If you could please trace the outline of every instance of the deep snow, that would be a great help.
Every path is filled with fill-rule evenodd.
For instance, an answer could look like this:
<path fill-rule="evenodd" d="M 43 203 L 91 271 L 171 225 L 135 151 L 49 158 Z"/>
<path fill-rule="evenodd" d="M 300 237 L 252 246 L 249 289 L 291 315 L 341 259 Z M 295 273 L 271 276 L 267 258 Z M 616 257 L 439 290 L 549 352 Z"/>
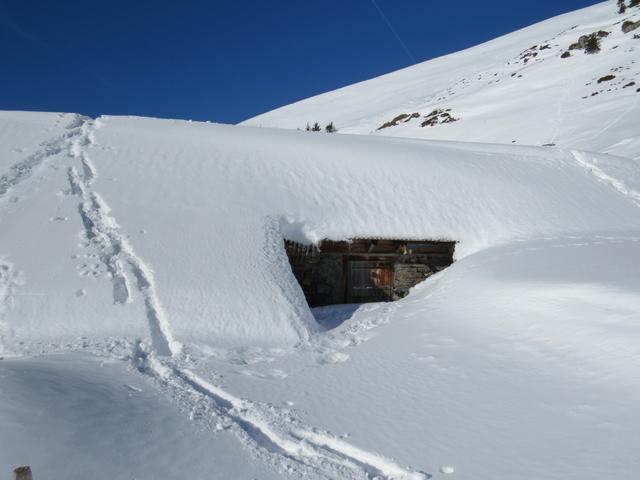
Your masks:
<path fill-rule="evenodd" d="M 207 479 L 252 478 L 269 479 L 278 477 L 257 463 L 237 461 L 246 456 L 241 445 L 226 431 L 214 435 L 190 421 L 188 414 L 179 411 L 144 378 L 128 370 L 122 361 L 73 353 L 32 358 L 3 359 L 0 363 L 0 463 L 3 478 L 9 478 L 11 467 L 24 464 L 31 465 L 35 478 L 95 478 L 117 480 L 174 478 Z"/>
<path fill-rule="evenodd" d="M 295 128 L 316 120 L 337 121 L 341 135 L 141 118 L 0 111 L 0 478 L 18 464 L 31 464 L 36 478 L 155 479 L 159 478 L 466 479 L 634 480 L 640 470 L 640 273 L 640 180 L 636 96 L 623 87 L 581 100 L 582 82 L 622 62 L 621 76 L 637 75 L 636 47 L 632 37 L 616 33 L 622 18 L 611 1 L 551 20 L 478 47 L 272 112 L 253 122 Z M 325 307 L 310 311 L 291 272 L 283 246 L 283 237 L 305 242 L 358 236 L 456 239 L 456 263 L 416 287 L 399 302 Z M 375 128 L 400 113 L 449 106 L 460 121 L 422 129 L 411 122 L 375 132 Z M 612 31 L 599 55 L 557 58 L 569 40 L 601 27 Z M 550 44 L 524 65 L 519 54 L 535 43 Z M 390 136 L 494 141 L 504 145 Z M 556 143 L 559 148 L 511 145 L 512 139 L 531 144 Z M 457 76 L 460 84 L 445 92 Z"/>
<path fill-rule="evenodd" d="M 515 240 L 547 236 L 639 231 L 637 175 L 617 175 L 620 171 L 638 172 L 634 161 L 553 149 L 327 135 L 138 118 L 102 117 L 94 121 L 71 116 L 51 153 L 44 156 L 37 172 L 13 183 L 2 200 L 2 254 L 14 277 L 13 307 L 3 315 L 3 349 L 10 351 L 48 351 L 49 344 L 72 345 L 81 335 L 93 341 L 152 337 L 154 348 L 162 353 L 179 352 L 180 345 L 269 346 L 293 345 L 309 338 L 316 325 L 292 274 L 282 245 L 283 236 L 308 239 L 382 236 L 457 240 L 456 259 L 486 248 Z M 604 174 L 610 170 L 616 179 L 613 186 Z"/>
<path fill-rule="evenodd" d="M 149 119 L 4 112 L 0 115 L 4 150 L 0 212 L 0 322 L 5 360 L 1 360 L 3 407 L 0 411 L 2 463 L 31 463 L 39 474 L 56 479 L 97 466 L 96 478 L 125 478 L 132 469 L 139 479 L 184 473 L 195 478 L 238 476 L 312 478 L 498 478 L 632 478 L 637 468 L 638 335 L 640 300 L 636 260 L 640 255 L 640 169 L 633 160 L 571 150 L 308 133 Z M 289 268 L 282 243 L 283 234 L 305 241 L 363 235 L 458 239 L 455 264 L 416 288 L 400 302 L 324 309 L 311 314 Z M 145 442 L 129 442 L 129 431 L 143 429 Z M 58 456 L 78 459 L 63 468 L 54 467 Z"/>
<path fill-rule="evenodd" d="M 291 402 L 306 423 L 321 425 L 335 433 L 349 434 L 349 441 L 369 450 L 379 451 L 440 478 L 439 467 L 453 466 L 456 478 L 553 479 L 634 478 L 640 466 L 637 405 L 639 400 L 640 277 L 635 261 L 640 253 L 640 238 L 585 236 L 532 240 L 489 249 L 466 258 L 421 285 L 408 298 L 398 302 L 362 306 L 351 319 L 327 336 L 319 337 L 312 348 L 293 359 L 283 357 L 246 365 L 229 365 L 227 360 L 203 361 L 200 370 L 227 373 L 222 381 L 249 398 L 259 398 L 270 403 Z M 330 351 L 342 361 L 323 365 Z"/>

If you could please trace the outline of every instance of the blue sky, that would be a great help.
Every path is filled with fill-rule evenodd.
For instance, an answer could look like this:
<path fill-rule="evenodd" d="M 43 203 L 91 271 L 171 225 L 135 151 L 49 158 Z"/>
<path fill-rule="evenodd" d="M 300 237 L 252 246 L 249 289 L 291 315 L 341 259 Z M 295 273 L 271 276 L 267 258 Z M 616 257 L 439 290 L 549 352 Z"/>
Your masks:
<path fill-rule="evenodd" d="M 64 1 L 0 0 L 0 109 L 80 112 L 87 115 L 110 114 L 130 114 L 234 123 L 285 104 L 455 51 L 460 50 L 547 18 L 596 3 L 592 0 L 541 0 L 531 1 L 451 0 L 299 0 L 153 1 L 111 0 L 102 2 Z"/>

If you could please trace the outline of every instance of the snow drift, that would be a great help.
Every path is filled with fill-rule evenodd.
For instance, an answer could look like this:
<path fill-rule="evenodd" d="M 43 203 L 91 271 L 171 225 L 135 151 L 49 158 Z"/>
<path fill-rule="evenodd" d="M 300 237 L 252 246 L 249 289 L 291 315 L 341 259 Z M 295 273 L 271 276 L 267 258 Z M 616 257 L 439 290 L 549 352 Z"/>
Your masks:
<path fill-rule="evenodd" d="M 290 345 L 303 341 L 317 328 L 288 264 L 282 242 L 284 234 L 311 241 L 323 238 L 341 239 L 361 236 L 458 240 L 457 259 L 483 249 L 515 240 L 566 235 L 615 234 L 640 230 L 638 210 L 638 167 L 630 160 L 544 148 L 488 145 L 352 136 L 337 136 L 142 118 L 104 117 L 93 120 L 73 115 L 32 114 L 3 112 L 0 130 L 3 144 L 0 211 L 3 310 L 1 328 L 2 349 L 35 351 L 87 342 L 149 338 L 160 353 L 175 353 L 183 345 Z"/>
<path fill-rule="evenodd" d="M 76 115 L 0 111 L 0 465 L 32 464 L 37 477 L 60 479 L 88 475 L 98 479 L 175 477 L 357 479 L 493 478 L 502 480 L 634 478 L 637 471 L 640 337 L 640 180 L 637 89 L 626 86 L 638 75 L 637 39 L 620 31 L 621 21 L 638 18 L 638 8 L 618 16 L 613 0 L 545 22 L 477 47 L 271 112 L 248 123 L 297 129 L 308 121 L 337 122 L 341 135 L 129 117 L 88 118 Z M 282 246 L 284 237 L 303 242 L 358 237 L 427 238 L 457 241 L 455 264 L 415 287 L 408 297 L 396 302 L 327 307 L 310 313 Z M 569 41 L 601 29 L 607 33 L 597 56 L 574 50 L 561 59 Z M 562 148 L 511 145 L 555 143 Z M 461 138 L 504 145 L 447 141 Z"/>

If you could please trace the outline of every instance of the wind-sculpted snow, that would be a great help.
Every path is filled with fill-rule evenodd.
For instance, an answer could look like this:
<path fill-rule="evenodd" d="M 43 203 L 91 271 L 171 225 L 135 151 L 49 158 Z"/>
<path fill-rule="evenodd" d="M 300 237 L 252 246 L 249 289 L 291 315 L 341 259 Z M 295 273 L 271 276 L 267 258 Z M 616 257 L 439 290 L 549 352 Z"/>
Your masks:
<path fill-rule="evenodd" d="M 111 363 L 126 360 L 131 367 L 122 389 L 138 397 L 141 381 L 170 400 L 156 413 L 173 419 L 179 409 L 195 430 L 213 440 L 212 457 L 235 451 L 219 478 L 233 478 L 239 472 L 266 468 L 265 478 L 423 479 L 453 474 L 458 478 L 543 478 L 550 467 L 562 479 L 600 478 L 611 470 L 619 479 L 637 468 L 635 434 L 637 388 L 624 381 L 637 377 L 638 258 L 640 169 L 634 160 L 573 150 L 296 132 L 142 118 L 57 116 L 4 113 L 0 115 L 0 137 L 7 140 L 1 163 L 8 187 L 0 202 L 0 343 L 2 355 L 47 353 L 82 349 L 97 353 Z M 457 240 L 455 264 L 417 287 L 401 302 L 323 309 L 316 322 L 291 271 L 283 245 L 284 236 L 306 242 L 364 236 Z M 99 375 L 106 391 L 85 380 L 90 367 L 67 354 L 72 366 L 10 363 L 3 371 L 25 371 L 27 385 L 3 378 L 0 432 L 9 431 L 24 445 L 39 444 L 32 421 L 25 416 L 26 431 L 7 421 L 24 395 L 47 393 L 46 386 L 31 384 L 33 378 L 51 382 L 71 372 L 73 384 L 57 390 L 67 405 L 67 387 L 88 398 L 105 391 L 121 405 L 125 405 L 113 382 L 117 374 Z M 53 465 L 48 451 L 94 459 L 97 440 L 83 420 L 73 420 L 52 396 L 66 421 L 54 429 L 64 438 L 87 438 L 52 448 L 45 434 L 41 451 L 32 454 L 38 465 Z M 160 463 L 139 452 L 148 472 L 139 478 L 157 478 L 160 466 L 186 451 L 150 435 Z M 133 448 L 98 418 L 99 429 L 106 432 L 105 452 Z M 155 417 L 156 400 L 144 394 L 135 415 Z M 127 473 L 112 467 L 93 475 L 99 478 L 127 478 Z M 90 402 L 89 416 L 105 409 L 104 402 Z M 209 461 L 196 461 L 187 471 L 200 471 Z M 41 473 L 49 478 L 65 478 L 61 470 Z M 0 433 L 0 446 L 17 449 Z"/>
<path fill-rule="evenodd" d="M 100 480 L 207 479 L 212 480 L 249 479 L 274 480 L 283 478 L 264 465 L 248 458 L 242 444 L 226 431 L 216 434 L 196 428 L 187 415 L 176 409 L 143 377 L 123 362 L 77 353 L 68 355 L 56 355 L 33 358 L 5 358 L 0 364 L 0 462 L 4 478 L 11 478 L 11 469 L 20 464 L 30 464 L 35 478 L 55 480 L 86 478 Z"/>
<path fill-rule="evenodd" d="M 457 241 L 456 258 L 515 240 L 554 235 L 636 231 L 640 229 L 635 183 L 622 191 L 620 185 L 635 178 L 638 168 L 632 161 L 541 148 L 328 135 L 137 118 L 103 117 L 96 120 L 83 119 L 55 141 L 56 154 L 50 157 L 41 177 L 23 177 L 24 202 L 6 203 L 0 222 L 12 226 L 0 250 L 15 267 L 24 272 L 25 284 L 4 321 L 11 327 L 14 346 L 74 345 L 79 335 L 92 340 L 111 338 L 152 338 L 155 349 L 166 354 L 179 350 L 179 342 L 194 350 L 213 346 L 292 345 L 306 341 L 318 327 L 291 272 L 282 244 L 283 236 L 304 241 L 326 238 L 377 237 L 444 239 Z M 609 172 L 607 181 L 585 166 L 583 158 Z M 29 236 L 37 228 L 48 238 L 45 243 Z"/>

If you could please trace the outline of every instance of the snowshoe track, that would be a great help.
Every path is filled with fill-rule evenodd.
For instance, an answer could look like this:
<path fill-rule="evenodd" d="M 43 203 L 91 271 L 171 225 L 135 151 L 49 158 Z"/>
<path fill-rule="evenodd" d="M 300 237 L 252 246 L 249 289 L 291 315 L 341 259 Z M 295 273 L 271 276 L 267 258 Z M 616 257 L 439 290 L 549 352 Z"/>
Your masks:
<path fill-rule="evenodd" d="M 2 321 L 2 315 L 6 309 L 10 307 L 12 303 L 15 290 L 19 283 L 19 274 L 15 270 L 12 264 L 0 256 L 0 354 L 3 353 L 6 347 L 7 340 L 11 333 L 9 326 Z"/>
<path fill-rule="evenodd" d="M 40 143 L 39 148 L 33 153 L 24 159 L 13 164 L 6 173 L 0 176 L 0 201 L 12 189 L 27 180 L 50 158 L 61 153 L 67 149 L 71 141 L 76 137 L 82 134 L 83 117 L 74 113 L 70 122 L 66 127 L 66 132 Z"/>
<path fill-rule="evenodd" d="M 214 422 L 210 427 L 214 430 L 227 429 L 234 433 L 246 447 L 259 457 L 286 472 L 302 478 L 404 480 L 427 480 L 431 475 L 404 467 L 385 457 L 359 448 L 329 433 L 305 425 L 295 418 L 291 411 L 238 398 L 186 368 L 180 368 L 170 359 L 160 359 L 139 346 L 133 357 L 136 368 L 143 373 L 151 376 L 186 410 L 199 412 L 206 422 Z"/>
<path fill-rule="evenodd" d="M 571 150 L 570 152 L 578 165 L 582 167 L 599 181 L 618 191 L 621 194 L 627 197 L 636 205 L 640 207 L 640 192 L 630 187 L 623 181 L 608 174 L 593 161 L 589 157 L 587 153 L 575 150 Z"/>
<path fill-rule="evenodd" d="M 71 192 L 80 198 L 78 209 L 84 228 L 87 241 L 97 248 L 111 278 L 113 289 L 113 299 L 115 304 L 124 304 L 132 302 L 131 283 L 127 275 L 127 268 L 132 272 L 138 290 L 144 300 L 148 326 L 154 351 L 161 355 L 172 355 L 179 350 L 179 344 L 175 342 L 169 329 L 169 325 L 157 295 L 151 269 L 136 254 L 115 220 L 110 214 L 110 208 L 98 193 L 93 190 L 93 184 L 98 172 L 84 149 L 93 144 L 94 119 L 85 118 L 79 128 L 80 134 L 70 143 L 69 154 L 79 161 L 82 173 L 74 165 L 68 168 L 68 178 Z"/>

